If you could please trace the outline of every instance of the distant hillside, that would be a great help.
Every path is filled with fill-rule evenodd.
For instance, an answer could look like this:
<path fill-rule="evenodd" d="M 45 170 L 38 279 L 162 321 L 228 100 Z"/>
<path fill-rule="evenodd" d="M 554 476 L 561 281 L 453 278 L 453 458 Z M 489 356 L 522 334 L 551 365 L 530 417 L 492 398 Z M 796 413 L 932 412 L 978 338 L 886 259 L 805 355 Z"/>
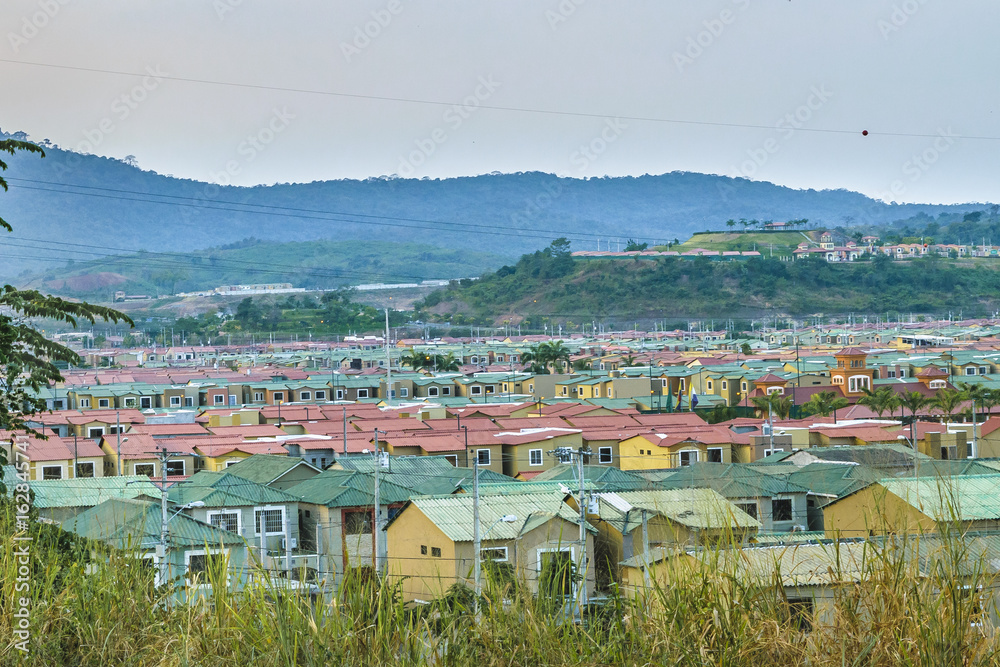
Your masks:
<path fill-rule="evenodd" d="M 511 255 L 532 251 L 561 236 L 569 237 L 576 249 L 596 249 L 600 240 L 633 238 L 650 243 L 664 242 L 706 229 L 716 229 L 729 218 L 789 219 L 806 217 L 814 225 L 882 224 L 919 215 L 960 214 L 983 206 L 888 205 L 847 190 L 795 190 L 767 183 L 692 173 L 578 180 L 539 173 L 498 174 L 440 180 L 377 178 L 252 187 L 224 187 L 147 172 L 118 160 L 78 154 L 46 145 L 47 157 L 19 154 L 9 159 L 10 192 L 0 196 L 3 217 L 14 225 L 16 234 L 7 238 L 0 278 L 9 278 L 25 270 L 94 258 L 94 252 L 149 251 L 188 251 L 231 243 L 252 235 L 260 239 L 281 241 L 381 239 Z"/>
<path fill-rule="evenodd" d="M 1000 308 L 1000 261 L 993 259 L 950 260 L 936 256 L 898 262 L 881 255 L 870 262 L 831 264 L 817 258 L 794 261 L 764 258 L 716 262 L 707 258 L 603 259 L 572 259 L 564 249 L 554 246 L 522 257 L 515 266 L 505 266 L 474 281 L 464 281 L 435 292 L 416 304 L 417 316 L 424 320 L 480 324 L 523 323 L 539 330 L 545 324 L 619 321 L 648 318 L 684 319 L 690 317 L 759 317 L 765 315 L 858 314 L 963 312 L 966 317 L 985 316 Z"/>
<path fill-rule="evenodd" d="M 507 259 L 498 255 L 473 251 L 446 249 L 429 245 L 368 241 L 322 241 L 279 243 L 249 239 L 229 246 L 178 254 L 144 252 L 64 265 L 21 279 L 21 285 L 64 296 L 109 300 L 112 291 L 123 290 L 130 294 L 163 295 L 211 289 L 219 285 L 287 282 L 303 288 L 331 288 L 362 283 L 410 283 L 430 279 L 452 279 L 473 276 L 500 266 Z"/>
<path fill-rule="evenodd" d="M 801 230 L 803 231 L 743 232 L 703 232 L 694 234 L 686 241 L 679 245 L 672 245 L 669 249 L 680 252 L 684 252 L 700 248 L 705 250 L 724 251 L 747 251 L 756 250 L 768 257 L 789 257 L 800 243 L 807 242 L 817 245 L 821 232 L 816 230 Z M 665 245 L 661 249 L 667 249 Z"/>

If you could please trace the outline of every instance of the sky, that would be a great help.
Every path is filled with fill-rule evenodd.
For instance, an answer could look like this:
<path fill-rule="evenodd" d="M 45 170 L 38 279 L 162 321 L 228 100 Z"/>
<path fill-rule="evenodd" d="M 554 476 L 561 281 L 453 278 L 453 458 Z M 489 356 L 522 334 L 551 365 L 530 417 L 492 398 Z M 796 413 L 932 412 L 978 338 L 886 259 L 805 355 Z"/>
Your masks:
<path fill-rule="evenodd" d="M 142 169 L 215 183 L 249 185 L 384 176 L 443 178 L 497 172 L 541 171 L 579 178 L 688 171 L 739 176 L 800 188 L 855 190 L 886 201 L 936 203 L 1000 202 L 997 65 L 1000 61 L 1000 16 L 994 0 L 849 0 L 830 2 L 771 0 L 641 1 L 549 0 L 486 2 L 171 0 L 5 0 L 0 7 L 0 81 L 3 85 L 0 128 L 84 152 L 135 160 Z"/>

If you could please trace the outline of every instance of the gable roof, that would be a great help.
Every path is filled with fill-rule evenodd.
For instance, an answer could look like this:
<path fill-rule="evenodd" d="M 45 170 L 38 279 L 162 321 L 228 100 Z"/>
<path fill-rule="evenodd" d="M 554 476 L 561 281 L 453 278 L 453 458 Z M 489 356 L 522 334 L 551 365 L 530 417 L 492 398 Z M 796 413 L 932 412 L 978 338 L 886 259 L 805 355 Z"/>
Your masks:
<path fill-rule="evenodd" d="M 295 469 L 303 466 L 320 474 L 320 469 L 301 458 L 283 455 L 263 454 L 254 454 L 227 467 L 224 472 L 258 483 L 266 485 L 271 483 Z"/>
<path fill-rule="evenodd" d="M 190 477 L 182 484 L 176 484 L 169 488 L 168 496 L 171 501 L 181 505 L 196 501 L 204 502 L 207 507 L 236 507 L 269 504 L 295 503 L 299 499 L 290 494 L 241 477 L 223 472 L 201 471 Z"/>
<path fill-rule="evenodd" d="M 110 499 L 64 522 L 61 528 L 79 536 L 104 542 L 118 548 L 137 548 L 145 550 L 154 548 L 159 544 L 162 517 L 160 503 L 133 499 Z M 172 518 L 168 524 L 169 543 L 172 548 L 201 546 L 209 544 L 243 545 L 243 537 L 201 522 L 181 513 Z"/>

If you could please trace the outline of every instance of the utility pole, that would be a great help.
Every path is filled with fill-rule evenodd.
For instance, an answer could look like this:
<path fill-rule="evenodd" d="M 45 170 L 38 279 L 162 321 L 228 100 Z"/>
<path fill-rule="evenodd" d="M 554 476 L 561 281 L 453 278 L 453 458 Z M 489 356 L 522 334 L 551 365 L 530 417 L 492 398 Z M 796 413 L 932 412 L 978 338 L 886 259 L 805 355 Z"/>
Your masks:
<path fill-rule="evenodd" d="M 380 480 L 380 470 L 383 466 L 383 459 L 378 438 L 380 430 L 374 428 L 375 440 L 374 492 L 375 514 L 374 530 L 375 544 L 375 568 L 376 574 L 382 574 L 381 535 L 380 488 L 379 484 Z M 385 435 L 386 431 L 380 431 Z"/>
<path fill-rule="evenodd" d="M 575 451 L 567 447 L 560 447 L 547 453 L 554 455 L 563 463 L 573 463 L 573 456 L 577 457 L 577 466 L 579 489 L 577 498 L 579 509 L 579 558 L 577 564 L 577 575 L 580 579 L 577 599 L 578 613 L 582 617 L 583 609 L 587 602 L 587 582 L 586 527 L 587 521 L 586 517 L 587 509 L 585 481 L 584 456 L 589 456 L 591 451 L 582 447 Z"/>
<path fill-rule="evenodd" d="M 165 445 L 161 445 L 160 451 L 157 455 L 161 470 L 161 515 L 160 538 L 158 547 L 159 567 L 159 578 L 161 586 L 167 584 L 169 576 L 169 565 L 167 557 L 168 529 L 167 488 L 167 478 L 166 465 L 167 459 L 173 454 L 167 452 Z M 169 596 L 166 600 L 169 607 Z"/>
<path fill-rule="evenodd" d="M 347 425 L 346 404 L 343 408 L 343 453 L 347 454 L 348 450 L 347 443 Z"/>
<path fill-rule="evenodd" d="M 387 374 L 386 378 L 387 388 L 388 405 L 392 407 L 392 398 L 391 365 L 390 340 L 389 339 L 390 334 L 389 329 L 388 309 L 386 307 L 385 312 L 385 325 L 386 329 L 385 338 L 385 347 L 387 363 Z"/>
<path fill-rule="evenodd" d="M 481 550 L 479 492 L 479 478 L 478 453 L 473 458 L 473 535 L 474 567 L 475 603 L 476 611 L 478 611 L 478 601 L 482 591 L 481 580 Z M 467 443 L 467 432 L 468 426 L 465 426 L 465 435 Z M 467 445 L 465 450 L 468 452 Z"/>
<path fill-rule="evenodd" d="M 116 427 L 117 449 L 117 458 L 116 473 L 120 476 L 122 475 L 121 468 L 121 429 L 120 424 L 119 411 L 116 409 Z"/>

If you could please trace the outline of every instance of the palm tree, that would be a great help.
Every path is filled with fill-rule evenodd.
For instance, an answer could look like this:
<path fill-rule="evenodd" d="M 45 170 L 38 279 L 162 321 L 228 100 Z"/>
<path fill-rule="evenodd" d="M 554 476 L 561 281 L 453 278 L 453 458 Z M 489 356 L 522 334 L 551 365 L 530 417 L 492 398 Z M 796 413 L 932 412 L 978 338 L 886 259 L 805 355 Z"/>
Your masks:
<path fill-rule="evenodd" d="M 908 391 L 900 395 L 900 400 L 901 406 L 911 412 L 911 445 L 916 450 L 915 427 L 917 413 L 931 403 L 931 399 L 917 391 Z"/>
<path fill-rule="evenodd" d="M 560 372 L 562 368 L 561 363 L 564 362 L 569 366 L 570 350 L 562 341 L 548 342 L 548 359 L 556 372 Z"/>
<path fill-rule="evenodd" d="M 627 367 L 631 367 L 635 365 L 636 358 L 633 354 L 629 354 L 622 357 L 622 363 Z"/>
<path fill-rule="evenodd" d="M 776 417 L 780 419 L 787 419 L 790 413 L 791 407 L 791 399 L 783 396 L 777 392 L 773 392 L 765 396 L 754 397 L 750 399 L 757 410 L 762 416 L 772 413 Z"/>
<path fill-rule="evenodd" d="M 950 421 L 954 415 L 960 403 L 966 400 L 966 393 L 955 389 L 941 388 L 937 393 L 928 403 L 935 408 L 941 410 L 946 420 Z"/>
<path fill-rule="evenodd" d="M 804 411 L 808 414 L 819 414 L 825 417 L 832 413 L 834 417 L 834 423 L 836 423 L 836 410 L 849 406 L 849 401 L 842 396 L 838 396 L 837 392 L 833 391 L 823 391 L 812 395 L 808 401 L 802 406 Z"/>
<path fill-rule="evenodd" d="M 416 371 L 433 367 L 434 363 L 434 357 L 426 352 L 416 352 L 412 347 L 409 354 L 405 354 L 400 358 L 401 364 L 408 366 Z"/>
<path fill-rule="evenodd" d="M 731 219 L 727 220 L 726 224 L 730 229 L 735 228 L 736 224 L 737 224 L 735 220 L 734 219 Z"/>
<path fill-rule="evenodd" d="M 457 372 L 460 367 L 460 362 L 453 352 L 450 352 L 445 355 L 435 355 L 434 360 L 434 365 L 439 372 Z"/>
<path fill-rule="evenodd" d="M 896 393 L 888 386 L 883 386 L 874 391 L 872 391 L 863 386 L 865 395 L 858 399 L 857 403 L 871 409 L 881 419 L 883 413 L 890 409 L 890 404 L 891 398 Z"/>

